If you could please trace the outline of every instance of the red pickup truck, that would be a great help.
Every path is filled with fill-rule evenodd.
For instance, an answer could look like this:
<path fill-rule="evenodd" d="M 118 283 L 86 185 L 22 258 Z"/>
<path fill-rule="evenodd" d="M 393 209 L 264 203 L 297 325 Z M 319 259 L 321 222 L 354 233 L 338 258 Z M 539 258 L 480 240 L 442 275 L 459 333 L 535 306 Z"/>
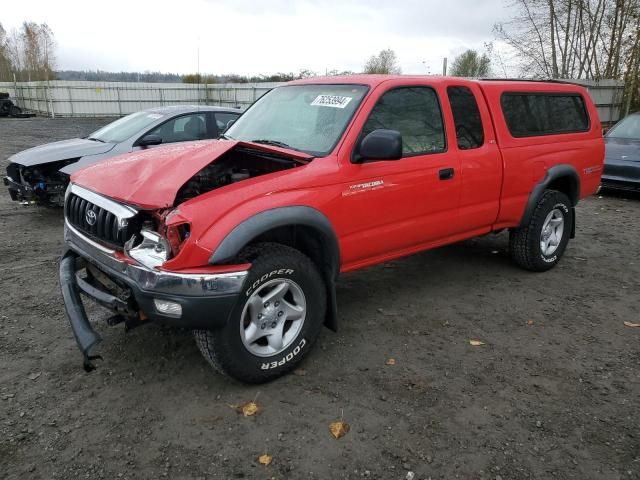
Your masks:
<path fill-rule="evenodd" d="M 67 312 L 87 369 L 93 368 L 91 350 L 100 339 L 89 323 L 80 294 L 86 295 L 114 312 L 108 324 L 124 323 L 129 328 L 154 321 L 191 329 L 205 358 L 220 371 L 245 382 L 264 382 L 292 370 L 311 348 L 323 324 L 335 330 L 338 322 L 335 287 L 339 274 L 479 235 L 509 229 L 511 254 L 518 265 L 532 271 L 546 271 L 558 262 L 575 232 L 575 207 L 579 200 L 597 191 L 605 152 L 597 111 L 584 87 L 562 83 L 518 81 L 473 81 L 460 78 L 362 75 L 297 81 L 274 89 L 253 104 L 218 140 L 168 146 L 116 157 L 73 174 L 65 199 L 65 251 L 60 266 L 60 280 Z"/>

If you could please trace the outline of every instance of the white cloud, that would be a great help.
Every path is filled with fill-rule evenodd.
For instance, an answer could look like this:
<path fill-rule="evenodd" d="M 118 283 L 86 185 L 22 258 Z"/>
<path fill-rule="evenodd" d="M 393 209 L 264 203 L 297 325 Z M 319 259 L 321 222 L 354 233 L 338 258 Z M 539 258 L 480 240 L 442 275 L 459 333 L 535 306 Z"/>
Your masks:
<path fill-rule="evenodd" d="M 58 67 L 62 69 L 85 69 L 155 71 L 186 73 L 197 71 L 199 50 L 200 72 L 253 74 L 296 71 L 305 68 L 321 73 L 331 69 L 359 71 L 369 56 L 385 48 L 395 49 L 404 73 L 440 73 L 443 56 L 451 58 L 467 48 L 482 48 L 483 43 L 493 39 L 492 26 L 502 12 L 502 0 L 460 0 L 452 6 L 436 0 L 369 0 L 344 0 L 256 1 L 176 0 L 136 1 L 112 0 L 108 2 L 24 0 L 4 5 L 2 22 L 8 31 L 25 20 L 48 23 L 53 30 L 57 41 Z"/>

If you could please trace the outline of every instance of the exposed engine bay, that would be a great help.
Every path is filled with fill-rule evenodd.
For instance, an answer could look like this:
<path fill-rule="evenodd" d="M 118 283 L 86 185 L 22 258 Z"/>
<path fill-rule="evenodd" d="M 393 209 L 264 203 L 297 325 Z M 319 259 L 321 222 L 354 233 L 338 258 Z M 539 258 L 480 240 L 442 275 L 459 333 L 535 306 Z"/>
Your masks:
<path fill-rule="evenodd" d="M 307 162 L 276 153 L 247 148 L 235 148 L 201 170 L 190 179 L 178 192 L 176 199 L 176 205 L 203 194 L 221 187 L 251 178 L 274 172 L 293 168 L 306 164 Z"/>

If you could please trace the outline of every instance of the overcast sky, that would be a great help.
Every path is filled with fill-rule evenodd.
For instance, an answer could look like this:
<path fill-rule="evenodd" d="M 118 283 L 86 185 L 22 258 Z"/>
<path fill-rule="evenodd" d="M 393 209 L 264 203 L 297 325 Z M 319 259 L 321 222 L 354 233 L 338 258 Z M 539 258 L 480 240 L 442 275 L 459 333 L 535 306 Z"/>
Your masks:
<path fill-rule="evenodd" d="M 67 0 L 22 0 L 3 2 L 1 21 L 8 32 L 25 20 L 48 23 L 54 32 L 57 43 L 57 68 L 62 69 L 98 69 L 112 71 L 155 71 L 185 73 L 197 71 L 199 58 L 201 72 L 251 74 L 298 71 L 305 68 L 320 73 L 333 69 L 360 71 L 368 57 L 387 47 L 396 51 L 404 74 L 440 73 L 444 56 L 451 59 L 468 48 L 482 49 L 485 42 L 494 40 L 492 29 L 494 23 L 508 16 L 505 0 L 226 0 L 177 0 L 167 1 L 111 0 L 103 2 Z"/>

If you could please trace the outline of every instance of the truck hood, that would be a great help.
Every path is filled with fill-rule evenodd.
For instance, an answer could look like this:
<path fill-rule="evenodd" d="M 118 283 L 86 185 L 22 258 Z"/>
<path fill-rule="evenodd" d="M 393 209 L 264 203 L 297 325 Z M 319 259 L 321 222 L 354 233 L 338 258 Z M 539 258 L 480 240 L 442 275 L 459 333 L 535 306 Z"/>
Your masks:
<path fill-rule="evenodd" d="M 75 139 L 66 140 L 46 144 L 25 150 L 14 155 L 10 159 L 10 161 L 27 167 L 37 165 L 86 156 L 102 154 L 110 151 L 116 145 L 112 143 L 105 143 L 84 139 L 77 138 Z"/>
<path fill-rule="evenodd" d="M 621 161 L 640 162 L 640 141 L 631 139 L 627 139 L 608 137 L 610 138 L 605 137 L 606 149 L 605 163 L 608 161 Z"/>
<path fill-rule="evenodd" d="M 71 175 L 71 182 L 118 201 L 145 209 L 159 209 L 173 206 L 177 194 L 181 187 L 197 173 L 232 149 L 242 147 L 285 155 L 304 164 L 314 157 L 301 152 L 254 143 L 226 140 L 208 140 L 195 142 L 180 143 L 117 156 L 87 167 Z"/>

